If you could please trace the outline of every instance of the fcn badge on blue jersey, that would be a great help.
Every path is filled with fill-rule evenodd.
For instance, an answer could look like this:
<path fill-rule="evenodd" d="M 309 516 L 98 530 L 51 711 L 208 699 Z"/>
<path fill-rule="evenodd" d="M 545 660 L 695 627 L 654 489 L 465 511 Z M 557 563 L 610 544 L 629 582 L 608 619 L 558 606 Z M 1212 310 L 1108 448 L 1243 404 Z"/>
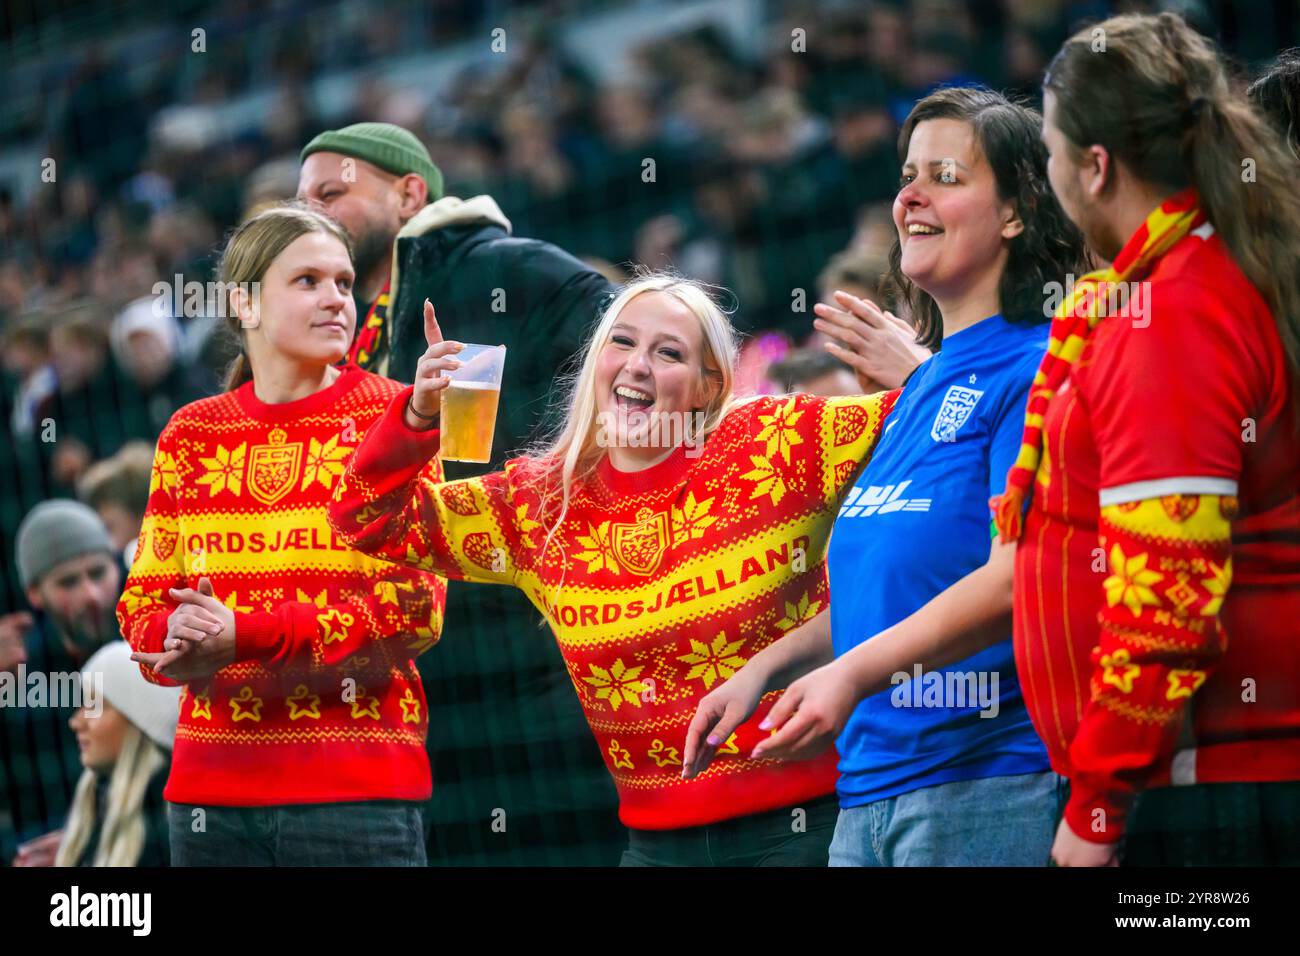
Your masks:
<path fill-rule="evenodd" d="M 937 442 L 950 442 L 955 441 L 957 431 L 965 424 L 982 395 L 983 391 L 952 384 L 945 395 L 930 431 L 932 439 Z"/>

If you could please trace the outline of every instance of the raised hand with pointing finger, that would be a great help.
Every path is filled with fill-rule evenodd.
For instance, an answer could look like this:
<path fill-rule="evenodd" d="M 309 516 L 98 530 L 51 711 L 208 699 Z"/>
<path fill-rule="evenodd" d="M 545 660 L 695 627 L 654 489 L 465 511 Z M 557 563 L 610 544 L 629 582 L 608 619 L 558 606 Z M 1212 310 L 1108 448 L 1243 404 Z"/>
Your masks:
<path fill-rule="evenodd" d="M 464 348 L 462 343 L 443 340 L 432 303 L 426 298 L 424 305 L 424 324 L 427 349 L 418 361 L 414 378 L 414 390 L 408 402 L 404 417 L 408 427 L 421 430 L 431 427 L 439 412 L 441 391 L 449 385 L 450 379 L 441 373 L 460 367 L 462 363 L 453 356 Z"/>

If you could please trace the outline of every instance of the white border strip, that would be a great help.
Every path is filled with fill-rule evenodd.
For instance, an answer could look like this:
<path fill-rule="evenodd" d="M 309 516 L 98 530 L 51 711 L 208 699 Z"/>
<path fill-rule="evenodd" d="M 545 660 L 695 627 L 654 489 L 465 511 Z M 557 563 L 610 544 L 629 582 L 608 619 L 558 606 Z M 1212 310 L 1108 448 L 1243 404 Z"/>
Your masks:
<path fill-rule="evenodd" d="M 1196 495 L 1204 494 L 1234 496 L 1238 494 L 1238 483 L 1230 479 L 1200 476 L 1184 476 L 1138 482 L 1102 489 L 1099 493 L 1099 505 L 1103 507 L 1177 494 Z"/>

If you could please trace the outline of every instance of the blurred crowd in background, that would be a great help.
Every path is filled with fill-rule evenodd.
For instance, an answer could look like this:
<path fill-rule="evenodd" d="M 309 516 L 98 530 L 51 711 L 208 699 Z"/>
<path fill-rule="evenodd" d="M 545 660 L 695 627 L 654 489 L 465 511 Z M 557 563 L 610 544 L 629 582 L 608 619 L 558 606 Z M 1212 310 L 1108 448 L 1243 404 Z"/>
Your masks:
<path fill-rule="evenodd" d="M 109 21 L 74 2 L 54 14 L 6 11 L 6 101 L 0 107 L 0 409 L 7 435 L 0 447 L 0 603 L 8 610 L 25 606 L 10 559 L 17 522 L 41 499 L 79 496 L 102 514 L 118 548 L 132 548 L 145 505 L 153 442 L 177 407 L 216 390 L 230 353 L 205 310 L 160 308 L 154 285 L 209 281 L 224 234 L 260 205 L 294 195 L 301 146 L 322 129 L 370 119 L 401 124 L 422 137 L 445 176 L 448 196 L 493 195 L 520 235 L 553 241 L 618 282 L 632 263 L 676 269 L 735 291 L 736 324 L 750 336 L 745 368 L 751 389 L 781 391 L 815 380 L 853 382 L 846 368 L 790 349 L 808 343 L 813 305 L 838 287 L 892 306 L 879 284 L 893 237 L 890 203 L 898 182 L 898 126 L 916 100 L 940 84 L 979 82 L 1036 100 L 1047 57 L 1080 23 L 1116 12 L 1175 9 L 1222 44 L 1244 73 L 1290 43 L 1296 27 L 1294 3 L 1115 3 L 1098 0 L 866 0 L 487 4 L 471 0 L 265 4 L 227 1 L 151 8 L 116 5 Z"/>

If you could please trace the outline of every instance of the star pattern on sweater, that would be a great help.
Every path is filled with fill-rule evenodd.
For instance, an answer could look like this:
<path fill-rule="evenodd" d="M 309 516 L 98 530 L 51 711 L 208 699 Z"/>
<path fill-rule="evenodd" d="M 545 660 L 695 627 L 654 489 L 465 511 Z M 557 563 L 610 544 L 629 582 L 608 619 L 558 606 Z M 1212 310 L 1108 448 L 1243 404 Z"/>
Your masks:
<path fill-rule="evenodd" d="M 1132 692 L 1133 682 L 1140 674 L 1141 667 L 1131 661 L 1130 652 L 1126 649 L 1121 648 L 1110 654 L 1102 655 L 1099 662 L 1103 670 L 1102 683 L 1111 685 L 1118 689 L 1121 693 L 1128 694 Z"/>
<path fill-rule="evenodd" d="M 402 721 L 405 723 L 413 723 L 418 724 L 420 719 L 420 702 L 414 695 L 410 687 L 406 687 L 403 698 L 399 701 L 402 711 Z"/>
<path fill-rule="evenodd" d="M 655 761 L 658 767 L 673 765 L 682 766 L 682 761 L 679 756 L 679 748 L 667 746 L 661 739 L 655 738 L 646 754 Z"/>
<path fill-rule="evenodd" d="M 616 711 L 624 702 L 634 705 L 641 703 L 641 694 L 645 687 L 639 676 L 645 665 L 627 667 L 619 657 L 607 670 L 595 664 L 588 664 L 592 674 L 583 678 L 585 682 L 596 688 L 595 694 L 598 699 L 608 700 L 612 709 Z"/>
<path fill-rule="evenodd" d="M 177 484 L 177 467 L 174 457 L 166 451 L 160 449 L 156 453 L 151 472 L 151 477 L 149 489 L 150 494 L 159 489 L 169 493 L 173 492 Z"/>
<path fill-rule="evenodd" d="M 196 719 L 200 718 L 210 720 L 212 719 L 211 710 L 211 700 L 206 688 L 203 693 L 197 694 L 193 699 L 190 715 L 191 719 Z"/>
<path fill-rule="evenodd" d="M 213 456 L 199 458 L 199 462 L 207 471 L 197 479 L 197 484 L 206 485 L 210 496 L 214 497 L 225 490 L 236 496 L 241 496 L 247 448 L 245 441 L 229 451 L 222 444 L 217 444 Z"/>
<path fill-rule="evenodd" d="M 1205 671 L 1190 669 L 1171 669 L 1167 676 L 1168 688 L 1166 692 L 1166 700 L 1171 701 L 1178 699 L 1191 697 L 1200 686 L 1205 682 L 1207 675 Z"/>
<path fill-rule="evenodd" d="M 355 621 L 354 615 L 341 611 L 337 608 L 329 608 L 326 612 L 315 616 L 321 631 L 322 643 L 327 645 L 333 642 L 342 642 L 348 637 L 348 629 L 354 625 Z"/>
<path fill-rule="evenodd" d="M 320 695 L 310 694 L 306 685 L 298 684 L 295 689 L 294 694 L 286 698 L 286 702 L 290 707 L 289 720 L 296 720 L 304 717 L 321 718 L 320 708 Z"/>
<path fill-rule="evenodd" d="M 587 561 L 587 573 L 590 574 L 603 569 L 618 575 L 620 569 L 614 554 L 609 520 L 596 525 L 589 524 L 590 536 L 576 535 L 576 543 L 587 550 L 574 554 L 575 559 Z"/>
<path fill-rule="evenodd" d="M 310 439 L 309 449 L 301 483 L 301 490 L 305 490 L 316 481 L 329 490 L 336 479 L 343 474 L 346 459 L 353 449 L 349 446 L 340 444 L 338 435 L 334 435 L 323 443 L 314 437 Z"/>
<path fill-rule="evenodd" d="M 622 747 L 616 739 L 611 739 L 607 752 L 608 752 L 613 761 L 613 767 L 616 769 L 634 769 L 634 765 L 629 751 Z"/>
<path fill-rule="evenodd" d="M 230 698 L 228 702 L 232 710 L 232 721 L 249 720 L 260 722 L 262 718 L 261 711 L 263 700 L 255 696 L 252 687 L 248 685 L 244 685 L 236 696 Z"/>
<path fill-rule="evenodd" d="M 1109 608 L 1121 603 L 1136 617 L 1140 615 L 1143 606 L 1159 606 L 1161 602 L 1151 587 L 1165 577 L 1160 572 L 1147 568 L 1148 554 L 1144 552 L 1128 558 L 1118 543 L 1112 546 L 1110 561 L 1113 573 L 1102 582 Z"/>
<path fill-rule="evenodd" d="M 355 699 L 351 702 L 351 711 L 350 716 L 354 718 L 370 717 L 376 720 L 380 720 L 380 702 L 378 698 L 367 696 L 365 687 L 358 686 Z"/>
<path fill-rule="evenodd" d="M 711 688 L 716 681 L 729 678 L 744 665 L 745 659 L 736 653 L 744 643 L 743 639 L 727 643 L 725 632 L 720 632 L 709 645 L 690 638 L 692 653 L 678 656 L 678 660 L 692 665 L 686 676 L 686 680 L 701 679 L 706 688 Z"/>
<path fill-rule="evenodd" d="M 753 466 L 752 470 L 740 476 L 742 479 L 755 482 L 755 487 L 750 496 L 751 500 L 765 495 L 769 496 L 772 504 L 777 505 L 785 495 L 787 490 L 784 480 L 769 459 L 756 455 L 748 455 Z"/>
<path fill-rule="evenodd" d="M 715 498 L 709 498 L 697 502 L 693 492 L 688 492 L 685 500 L 680 508 L 674 506 L 671 510 L 672 540 L 673 547 L 678 547 L 690 540 L 694 540 L 703 537 L 707 528 L 717 520 L 717 516 L 709 513 Z"/>
<path fill-rule="evenodd" d="M 803 444 L 804 440 L 796 426 L 805 412 L 795 409 L 797 398 L 792 397 L 771 415 L 758 415 L 758 422 L 763 426 L 754 439 L 765 445 L 765 456 L 770 460 L 779 455 L 788 466 L 791 462 L 790 453 L 792 446 Z"/>
<path fill-rule="evenodd" d="M 783 631 L 791 630 L 814 618 L 821 609 L 821 602 L 817 600 L 812 600 L 809 592 L 805 592 L 797 602 L 784 602 L 785 616 L 777 622 L 777 627 Z"/>
<path fill-rule="evenodd" d="M 1212 577 L 1202 580 L 1201 584 L 1211 596 L 1200 612 L 1201 616 L 1212 617 L 1218 614 L 1225 598 L 1232 579 L 1232 569 L 1230 556 L 1221 567 L 1210 561 L 1209 567 Z"/>

